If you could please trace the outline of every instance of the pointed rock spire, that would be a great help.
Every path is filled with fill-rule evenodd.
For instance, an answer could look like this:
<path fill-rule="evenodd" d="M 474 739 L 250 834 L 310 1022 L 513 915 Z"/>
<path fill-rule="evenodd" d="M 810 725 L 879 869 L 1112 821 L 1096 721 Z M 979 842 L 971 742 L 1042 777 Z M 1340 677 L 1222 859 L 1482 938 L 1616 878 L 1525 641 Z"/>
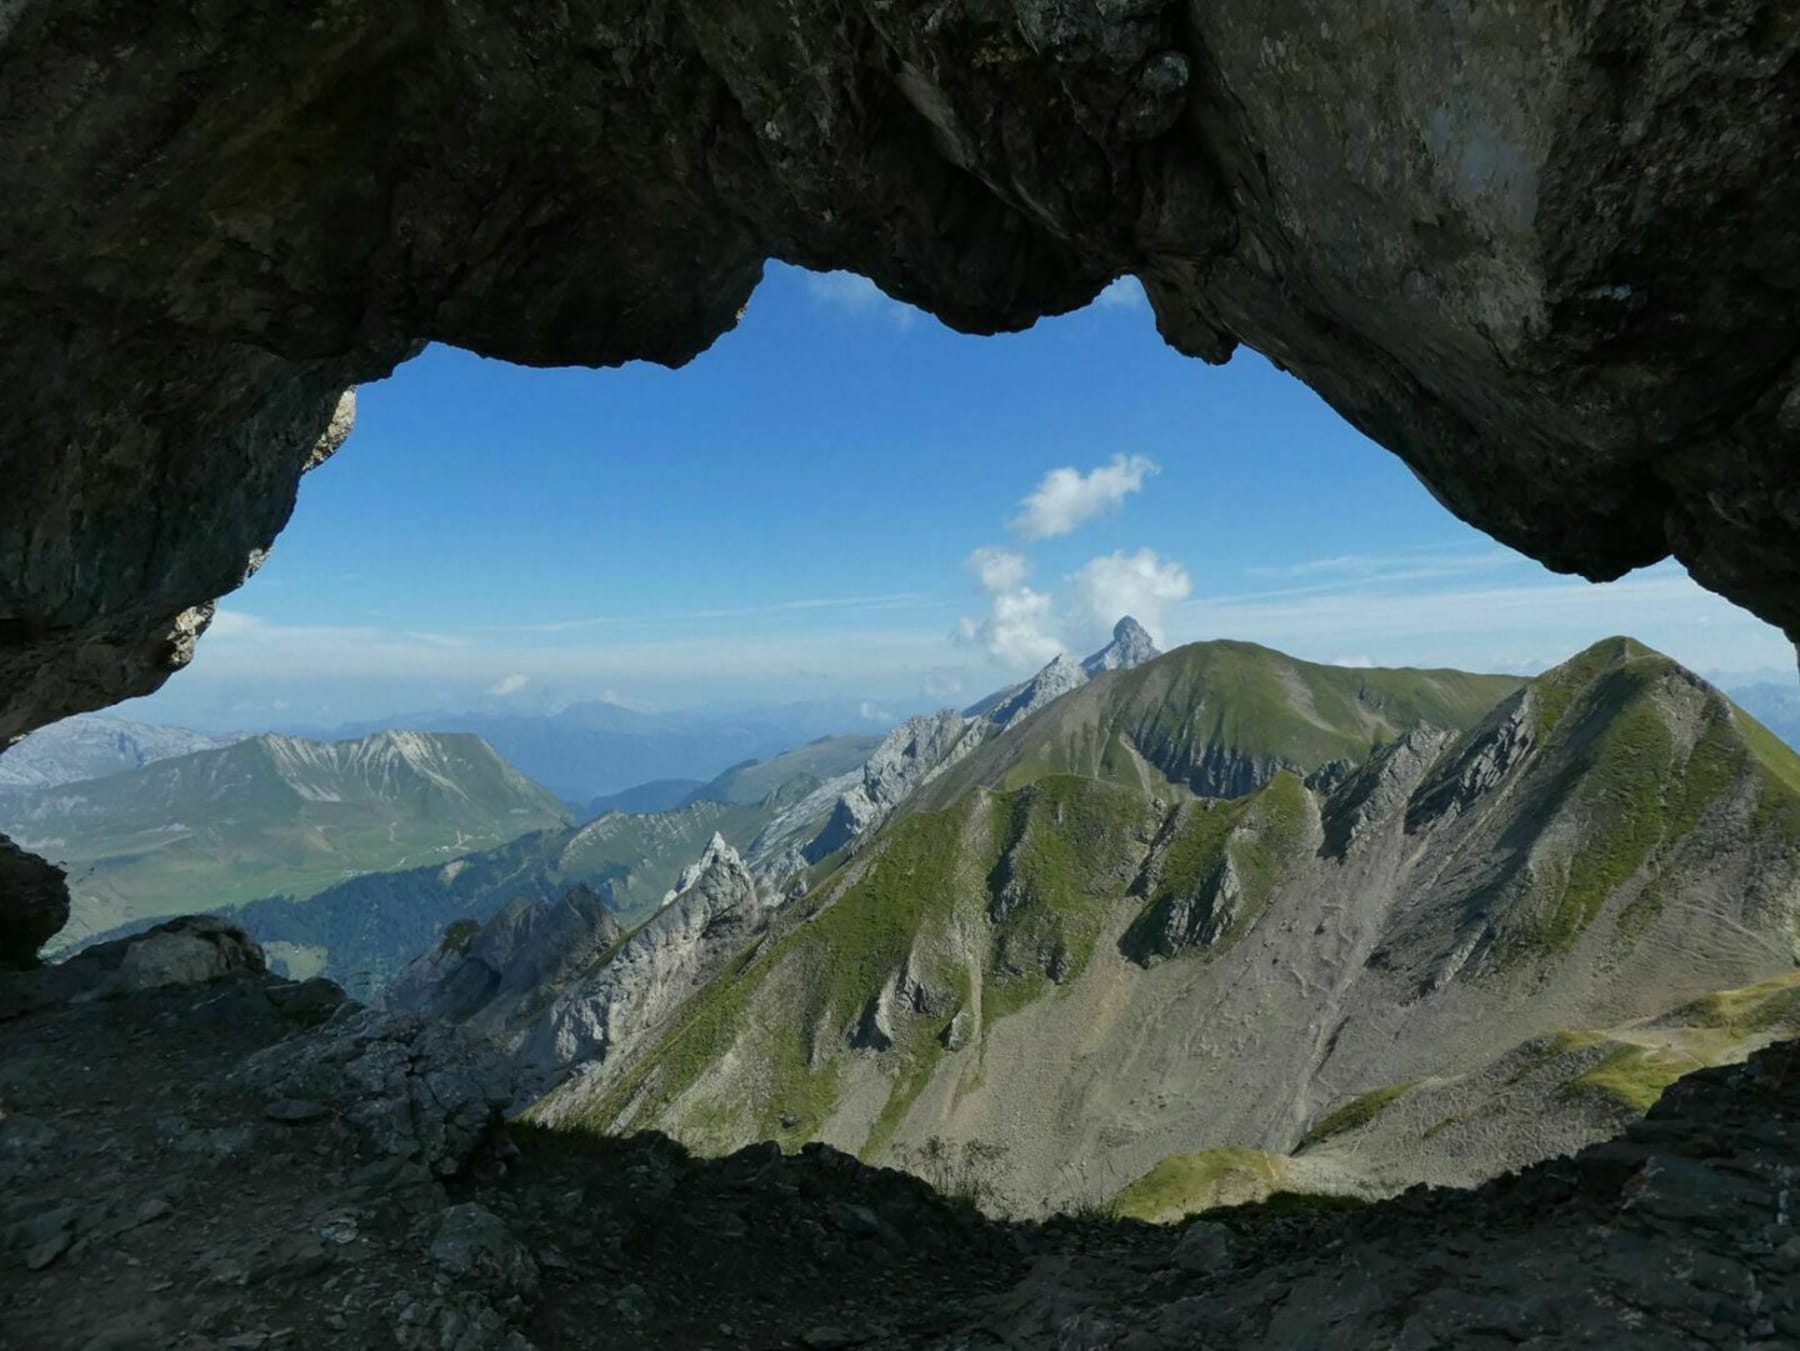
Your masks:
<path fill-rule="evenodd" d="M 1091 677 L 1105 671 L 1130 669 L 1152 660 L 1161 655 L 1149 633 L 1134 617 L 1128 615 L 1121 618 L 1115 626 L 1111 643 L 1082 662 L 1082 669 Z"/>

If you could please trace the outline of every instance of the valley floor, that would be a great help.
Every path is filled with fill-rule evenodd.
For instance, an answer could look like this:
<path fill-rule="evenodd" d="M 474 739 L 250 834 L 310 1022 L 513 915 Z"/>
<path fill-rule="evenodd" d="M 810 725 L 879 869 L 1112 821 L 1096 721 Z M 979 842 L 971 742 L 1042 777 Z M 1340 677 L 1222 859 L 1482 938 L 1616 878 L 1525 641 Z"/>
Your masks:
<path fill-rule="evenodd" d="M 0 1346 L 21 1351 L 116 1348 L 258 1351 L 324 1346 L 480 1351 L 485 1348 L 890 1348 L 1168 1351 L 1198 1347 L 1793 1346 L 1799 1339 L 1800 1042 L 1682 1081 L 1625 1138 L 1469 1192 L 1417 1189 L 1393 1201 L 1339 1210 L 1294 1202 L 1239 1208 L 1184 1229 L 1077 1219 L 1034 1225 L 997 1224 L 915 1180 L 819 1146 L 789 1157 L 766 1145 L 706 1161 L 657 1136 L 596 1142 L 535 1130 L 488 1134 L 481 1053 L 435 1024 L 343 1006 L 331 986 L 277 981 L 206 934 L 183 936 L 177 963 L 113 955 L 83 971 L 0 978 Z M 155 969 L 178 980 L 223 971 L 222 978 L 130 993 L 128 976 Z"/>

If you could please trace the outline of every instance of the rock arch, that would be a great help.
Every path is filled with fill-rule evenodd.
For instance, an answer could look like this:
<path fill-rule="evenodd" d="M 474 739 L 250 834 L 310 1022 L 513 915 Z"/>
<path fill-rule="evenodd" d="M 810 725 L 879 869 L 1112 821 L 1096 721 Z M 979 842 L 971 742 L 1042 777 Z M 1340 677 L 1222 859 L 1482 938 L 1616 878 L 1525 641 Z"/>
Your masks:
<path fill-rule="evenodd" d="M 1423 7 L 1407 0 L 561 0 L 557 1 L 17 0 L 0 8 L 0 367 L 0 743 L 54 718 L 151 690 L 186 659 L 215 599 L 241 581 L 287 520 L 298 478 L 348 431 L 347 386 L 383 375 L 429 339 L 535 365 L 687 361 L 732 325 L 768 258 L 857 271 L 965 331 L 999 332 L 1084 304 L 1117 274 L 1141 276 L 1168 342 L 1211 362 L 1248 343 L 1288 367 L 1416 471 L 1451 511 L 1554 568 L 1605 579 L 1673 553 L 1704 583 L 1800 636 L 1800 25 L 1782 0 L 1660 0 Z"/>

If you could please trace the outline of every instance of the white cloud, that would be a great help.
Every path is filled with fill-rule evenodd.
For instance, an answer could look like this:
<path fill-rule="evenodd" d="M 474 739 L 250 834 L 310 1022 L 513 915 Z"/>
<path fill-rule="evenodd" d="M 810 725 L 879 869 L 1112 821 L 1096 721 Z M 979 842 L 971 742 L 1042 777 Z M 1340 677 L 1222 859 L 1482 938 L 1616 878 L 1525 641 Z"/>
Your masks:
<path fill-rule="evenodd" d="M 1118 508 L 1127 496 L 1141 490 L 1147 478 L 1160 472 L 1158 465 L 1146 456 L 1118 454 L 1110 463 L 1083 474 L 1071 466 L 1051 470 L 1021 505 L 1021 511 L 1011 526 L 1027 539 L 1037 540 L 1068 534 L 1095 517 Z"/>
<path fill-rule="evenodd" d="M 520 673 L 513 673 L 505 676 L 490 687 L 487 692 L 495 697 L 507 697 L 524 690 L 531 682 L 529 677 Z"/>
<path fill-rule="evenodd" d="M 528 624 L 474 626 L 469 632 L 505 634 L 560 634 L 595 628 L 643 628 L 659 626 L 687 626 L 691 624 L 768 616 L 799 615 L 817 611 L 861 611 L 872 612 L 925 607 L 943 603 L 919 592 L 847 597 L 810 597 L 746 606 L 684 610 L 664 610 L 651 615 L 598 615 Z"/>
<path fill-rule="evenodd" d="M 1123 615 L 1133 615 L 1160 644 L 1164 634 L 1164 616 L 1169 606 L 1185 599 L 1192 593 L 1192 579 L 1185 566 L 1175 560 L 1165 559 L 1147 547 L 1128 554 L 1122 550 L 1094 558 L 1072 576 L 1076 603 L 1085 619 L 1100 629 L 1109 629 Z"/>
<path fill-rule="evenodd" d="M 859 716 L 866 721 L 887 725 L 893 724 L 896 720 L 890 712 L 869 701 L 862 701 L 859 705 Z"/>
<path fill-rule="evenodd" d="M 982 546 L 971 553 L 965 563 L 991 598 L 989 615 L 984 619 L 962 618 L 957 632 L 961 641 L 983 648 L 993 659 L 1009 668 L 1043 665 L 1065 647 L 1053 631 L 1053 597 L 1024 585 L 1031 572 L 1031 561 L 1023 554 L 998 546 Z"/>
<path fill-rule="evenodd" d="M 1120 310 L 1144 310 L 1148 308 L 1148 300 L 1141 282 L 1135 276 L 1125 275 L 1116 279 L 1100 292 L 1093 303 L 1097 307 Z"/>
<path fill-rule="evenodd" d="M 1327 664 L 1340 667 L 1353 668 L 1373 668 L 1375 664 L 1372 658 L 1364 654 L 1339 655 L 1332 658 Z"/>
<path fill-rule="evenodd" d="M 1066 648 L 1053 631 L 1053 601 L 1049 595 L 1023 586 L 993 596 L 990 616 L 980 621 L 964 617 L 959 627 L 961 641 L 981 647 L 1001 665 L 1013 669 L 1042 666 Z"/>
<path fill-rule="evenodd" d="M 996 594 L 1016 589 L 1024 584 L 1031 571 L 1031 561 L 1022 554 L 999 546 L 983 546 L 971 552 L 965 564 L 978 578 L 984 590 Z"/>
<path fill-rule="evenodd" d="M 854 315 L 881 316 L 901 328 L 910 327 L 920 312 L 914 308 L 892 299 L 872 281 L 856 273 L 837 271 L 824 273 L 810 273 L 807 278 L 807 292 L 815 303 Z"/>

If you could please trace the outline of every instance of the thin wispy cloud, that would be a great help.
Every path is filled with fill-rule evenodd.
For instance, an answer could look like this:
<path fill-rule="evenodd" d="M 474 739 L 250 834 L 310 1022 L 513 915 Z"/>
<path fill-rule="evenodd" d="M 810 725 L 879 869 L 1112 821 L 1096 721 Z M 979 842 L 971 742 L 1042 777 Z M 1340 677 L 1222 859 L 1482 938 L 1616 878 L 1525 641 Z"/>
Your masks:
<path fill-rule="evenodd" d="M 816 304 L 852 315 L 879 317 L 901 328 L 910 327 L 921 314 L 917 309 L 891 298 L 870 279 L 852 272 L 809 273 L 806 283 L 808 295 Z"/>
<path fill-rule="evenodd" d="M 374 628 L 285 625 L 236 614 L 225 635 L 202 639 L 193 665 L 170 682 L 177 691 L 194 691 L 213 681 L 237 686 L 248 678 L 302 686 L 317 682 L 402 681 L 417 687 L 456 687 L 470 694 L 503 697 L 535 686 L 617 691 L 616 701 L 677 686 L 692 689 L 716 685 L 719 671 L 730 671 L 734 686 L 755 693 L 779 691 L 782 680 L 795 678 L 843 680 L 877 695 L 888 689 L 920 686 L 929 673 L 942 670 L 954 650 L 940 627 L 859 629 L 851 642 L 842 631 L 702 633 L 623 639 L 608 635 L 573 644 L 536 644 L 503 636 L 452 648 L 420 640 L 405 633 Z"/>
<path fill-rule="evenodd" d="M 612 615 L 590 616 L 528 624 L 472 626 L 469 633 L 521 634 L 555 634 L 602 628 L 630 628 L 662 626 L 824 611 L 881 611 L 927 607 L 949 603 L 924 593 L 908 592 L 869 596 L 803 598 L 746 606 L 661 612 L 647 615 Z"/>
<path fill-rule="evenodd" d="M 1342 555 L 1277 566 L 1255 566 L 1244 569 L 1246 576 L 1275 579 L 1331 578 L 1360 581 L 1376 577 L 1394 576 L 1409 579 L 1424 579 L 1436 576 L 1460 576 L 1518 566 L 1536 566 L 1517 554 L 1503 548 L 1455 550 L 1435 546 L 1386 552 Z"/>
<path fill-rule="evenodd" d="M 1052 469 L 1033 492 L 1022 501 L 1020 512 L 1010 524 L 1023 538 L 1034 541 L 1066 535 L 1095 518 L 1118 510 L 1127 497 L 1142 490 L 1147 480 L 1161 471 L 1159 466 L 1147 456 L 1118 454 L 1108 463 L 1085 473 L 1068 466 Z"/>
<path fill-rule="evenodd" d="M 300 625 L 271 623 L 256 615 L 226 607 L 219 607 L 204 638 L 213 645 L 248 650 L 282 644 L 313 641 L 325 646 L 365 644 L 382 644 L 429 648 L 451 653 L 464 651 L 472 644 L 468 636 L 417 630 L 393 630 L 371 625 Z"/>

